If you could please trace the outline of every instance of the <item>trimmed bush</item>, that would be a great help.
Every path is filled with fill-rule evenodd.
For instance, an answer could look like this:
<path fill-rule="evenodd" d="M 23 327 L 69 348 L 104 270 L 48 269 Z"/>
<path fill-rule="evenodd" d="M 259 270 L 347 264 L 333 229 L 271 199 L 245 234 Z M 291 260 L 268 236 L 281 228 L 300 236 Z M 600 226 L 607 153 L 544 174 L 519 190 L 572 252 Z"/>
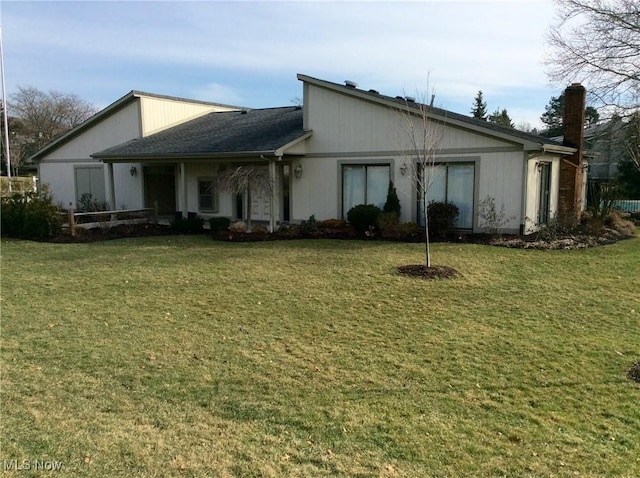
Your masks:
<path fill-rule="evenodd" d="M 3 235 L 28 239 L 41 240 L 58 235 L 62 229 L 62 219 L 60 215 L 60 210 L 57 206 L 53 205 L 51 196 L 46 192 L 40 194 L 32 192 L 23 195 L 15 194 L 9 198 L 2 198 L 2 205 L 1 226 Z"/>
<path fill-rule="evenodd" d="M 376 205 L 363 204 L 352 207 L 347 213 L 347 220 L 349 224 L 351 224 L 358 233 L 363 234 L 369 231 L 373 228 L 376 228 L 378 224 L 378 219 L 382 211 Z"/>
<path fill-rule="evenodd" d="M 386 211 L 381 213 L 378 219 L 378 226 L 382 237 L 386 239 L 399 239 L 401 236 L 399 218 L 398 213 L 394 211 L 392 212 Z"/>
<path fill-rule="evenodd" d="M 459 214 L 459 209 L 454 204 L 445 202 L 432 202 L 428 204 L 428 209 L 429 233 L 431 238 L 443 240 L 447 238 L 447 236 L 453 232 L 455 221 Z"/>
<path fill-rule="evenodd" d="M 216 233 L 223 232 L 228 230 L 231 223 L 230 219 L 223 217 L 213 217 L 209 219 L 210 229 L 211 233 Z"/>
<path fill-rule="evenodd" d="M 389 181 L 387 196 L 386 201 L 383 208 L 383 212 L 388 213 L 395 213 L 398 218 L 400 217 L 401 207 L 399 199 L 396 190 L 392 181 Z"/>
<path fill-rule="evenodd" d="M 179 217 L 175 217 L 171 222 L 171 228 L 178 233 L 186 234 L 187 233 L 193 233 L 195 234 L 204 232 L 204 219 L 192 213 L 189 213 L 188 218 Z"/>

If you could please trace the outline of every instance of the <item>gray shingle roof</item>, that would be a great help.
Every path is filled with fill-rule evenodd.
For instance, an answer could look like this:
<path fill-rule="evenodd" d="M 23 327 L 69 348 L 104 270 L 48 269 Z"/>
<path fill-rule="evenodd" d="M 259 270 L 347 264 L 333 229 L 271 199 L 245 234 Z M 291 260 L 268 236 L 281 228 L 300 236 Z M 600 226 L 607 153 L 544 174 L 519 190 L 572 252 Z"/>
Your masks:
<path fill-rule="evenodd" d="M 303 119 L 301 107 L 292 107 L 273 108 L 211 113 L 143 138 L 135 139 L 93 154 L 94 158 L 107 160 L 111 159 L 164 158 L 178 157 L 182 158 L 249 154 L 268 154 L 308 133 L 303 130 Z"/>

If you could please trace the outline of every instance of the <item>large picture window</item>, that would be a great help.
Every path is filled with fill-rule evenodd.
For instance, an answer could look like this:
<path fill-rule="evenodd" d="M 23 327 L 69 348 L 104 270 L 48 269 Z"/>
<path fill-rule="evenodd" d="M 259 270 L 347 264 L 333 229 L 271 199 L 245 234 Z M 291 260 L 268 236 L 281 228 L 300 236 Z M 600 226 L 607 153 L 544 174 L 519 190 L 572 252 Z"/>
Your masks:
<path fill-rule="evenodd" d="M 429 176 L 425 178 L 430 184 L 427 189 L 426 203 L 432 202 L 448 202 L 458 206 L 459 214 L 454 227 L 461 229 L 473 229 L 474 199 L 475 169 L 474 163 L 451 163 L 449 164 L 441 164 L 427 167 L 424 172 Z M 423 227 L 423 204 L 418 204 L 420 222 Z"/>
<path fill-rule="evenodd" d="M 213 213 L 218 212 L 218 199 L 214 181 L 213 178 L 198 178 L 198 205 L 199 211 Z"/>
<path fill-rule="evenodd" d="M 388 164 L 385 165 L 344 165 L 342 168 L 342 200 L 343 208 L 342 213 L 344 218 L 350 209 L 357 205 L 364 204 L 372 204 L 381 208 L 383 207 L 386 199 L 390 177 L 390 168 Z"/>
<path fill-rule="evenodd" d="M 106 203 L 105 180 L 104 169 L 102 165 L 97 166 L 77 166 L 75 169 L 76 191 L 76 200 L 79 206 L 83 201 L 91 203 L 102 204 Z"/>

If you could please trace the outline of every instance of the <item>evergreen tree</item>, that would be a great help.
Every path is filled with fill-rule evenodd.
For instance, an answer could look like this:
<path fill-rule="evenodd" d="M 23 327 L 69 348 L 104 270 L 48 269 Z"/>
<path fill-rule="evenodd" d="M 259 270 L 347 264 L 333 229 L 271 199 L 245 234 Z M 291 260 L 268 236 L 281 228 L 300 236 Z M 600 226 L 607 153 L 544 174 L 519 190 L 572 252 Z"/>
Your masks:
<path fill-rule="evenodd" d="M 395 212 L 399 218 L 400 215 L 401 207 L 399 199 L 396 190 L 392 181 L 389 181 L 387 197 L 383 209 L 384 212 Z"/>
<path fill-rule="evenodd" d="M 489 122 L 504 126 L 511 128 L 514 128 L 514 125 L 510 118 L 506 109 L 499 110 L 499 108 L 487 118 Z"/>
<path fill-rule="evenodd" d="M 549 102 L 545 107 L 545 111 L 540 118 L 547 128 L 541 135 L 548 137 L 552 137 L 561 136 L 563 133 L 563 121 L 565 102 L 564 92 L 557 97 L 552 97 Z M 585 110 L 585 121 L 586 125 L 592 125 L 598 122 L 599 118 L 599 113 L 593 106 L 587 106 Z"/>
<path fill-rule="evenodd" d="M 487 119 L 487 105 L 483 98 L 483 93 L 480 89 L 477 94 L 474 100 L 474 105 L 471 111 L 473 119 L 474 118 L 486 121 Z"/>

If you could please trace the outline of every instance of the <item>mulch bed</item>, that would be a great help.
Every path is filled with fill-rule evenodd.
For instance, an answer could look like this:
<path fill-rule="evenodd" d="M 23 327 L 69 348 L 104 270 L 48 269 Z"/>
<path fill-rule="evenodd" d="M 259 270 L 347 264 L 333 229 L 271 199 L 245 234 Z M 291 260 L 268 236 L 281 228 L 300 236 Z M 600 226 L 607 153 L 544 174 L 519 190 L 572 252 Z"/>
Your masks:
<path fill-rule="evenodd" d="M 605 229 L 602 233 L 597 235 L 585 234 L 574 234 L 550 239 L 546 238 L 539 238 L 534 235 L 528 236 L 506 236 L 493 239 L 487 242 L 488 244 L 498 246 L 510 248 L 533 249 L 554 250 L 562 250 L 583 249 L 616 243 L 618 241 L 632 237 L 621 233 L 613 229 Z"/>
<path fill-rule="evenodd" d="M 414 265 L 407 265 L 398 267 L 398 272 L 403 275 L 425 279 L 443 279 L 456 277 L 458 273 L 455 269 L 445 266 L 434 266 L 428 267 L 423 264 L 418 264 Z"/>
<path fill-rule="evenodd" d="M 87 229 L 77 228 L 75 237 L 65 232 L 48 240 L 48 242 L 61 243 L 83 243 L 96 242 L 131 237 L 142 237 L 170 235 L 176 233 L 169 226 L 156 224 L 138 224 L 134 225 L 123 225 L 111 227 Z"/>
<path fill-rule="evenodd" d="M 627 373 L 627 377 L 631 380 L 640 383 L 640 362 L 635 362 L 628 371 Z"/>

